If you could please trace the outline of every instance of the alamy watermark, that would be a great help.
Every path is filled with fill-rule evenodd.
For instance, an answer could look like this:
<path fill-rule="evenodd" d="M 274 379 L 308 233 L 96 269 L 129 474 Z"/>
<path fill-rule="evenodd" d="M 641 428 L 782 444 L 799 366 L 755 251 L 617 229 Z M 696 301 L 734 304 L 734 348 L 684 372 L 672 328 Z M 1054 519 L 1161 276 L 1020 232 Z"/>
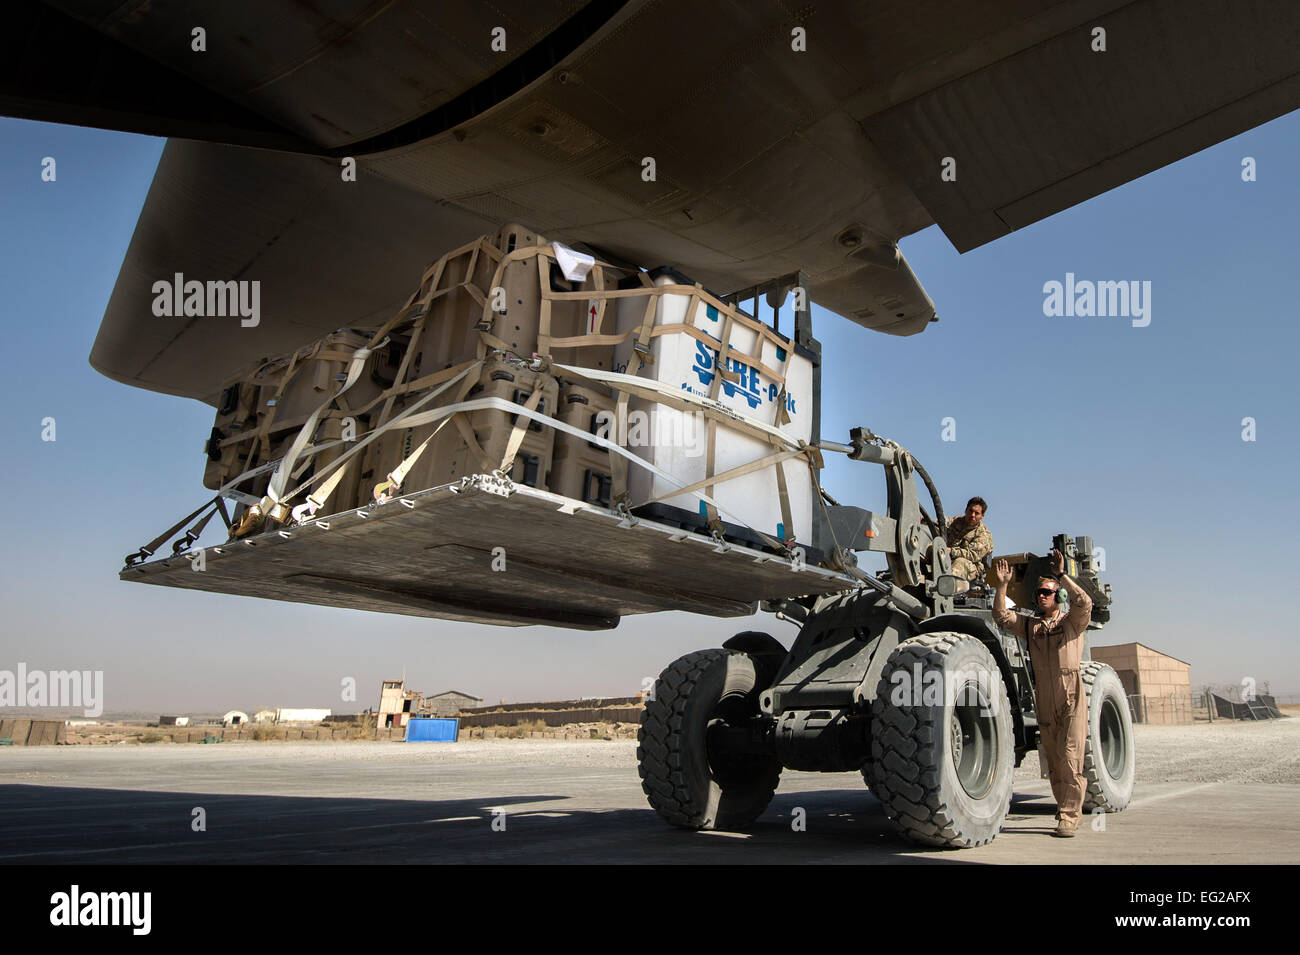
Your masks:
<path fill-rule="evenodd" d="M 935 669 L 925 670 L 918 660 L 910 669 L 898 669 L 891 674 L 890 704 L 894 706 L 923 707 L 958 706 L 978 706 L 982 717 L 989 717 L 998 713 L 1007 697 L 1004 682 L 998 673 L 984 669 L 958 670 L 951 673 Z"/>
<path fill-rule="evenodd" d="M 155 281 L 150 289 L 155 296 L 152 307 L 153 314 L 158 317 L 214 317 L 239 316 L 241 327 L 255 327 L 260 324 L 260 280 L 238 280 L 210 281 L 187 280 L 178 271 L 173 278 Z"/>
<path fill-rule="evenodd" d="M 103 712 L 103 670 L 63 671 L 28 670 L 27 664 L 19 662 L 16 671 L 0 670 L 0 707 L 33 708 L 39 707 L 82 708 L 85 716 L 89 718 L 101 716 Z"/>
<path fill-rule="evenodd" d="M 148 935 L 151 930 L 151 910 L 152 894 L 148 891 L 97 892 L 82 890 L 78 884 L 72 884 L 67 892 L 56 892 L 50 896 L 51 909 L 49 919 L 51 925 L 56 927 L 107 926 L 130 927 L 134 935 Z"/>
<path fill-rule="evenodd" d="M 1043 312 L 1046 317 L 1115 317 L 1130 318 L 1132 327 L 1147 327 L 1151 322 L 1152 282 L 1132 280 L 1106 281 L 1076 280 L 1074 272 L 1067 272 L 1064 283 L 1054 280 L 1047 281 L 1043 287 L 1044 298 Z"/>
<path fill-rule="evenodd" d="M 593 429 L 594 436 L 611 441 L 618 441 L 628 448 L 666 447 L 683 448 L 686 457 L 699 457 L 705 454 L 708 434 L 705 416 L 699 412 L 664 413 L 652 414 L 646 411 L 624 409 L 621 416 L 612 411 L 602 410 L 596 414 Z"/>

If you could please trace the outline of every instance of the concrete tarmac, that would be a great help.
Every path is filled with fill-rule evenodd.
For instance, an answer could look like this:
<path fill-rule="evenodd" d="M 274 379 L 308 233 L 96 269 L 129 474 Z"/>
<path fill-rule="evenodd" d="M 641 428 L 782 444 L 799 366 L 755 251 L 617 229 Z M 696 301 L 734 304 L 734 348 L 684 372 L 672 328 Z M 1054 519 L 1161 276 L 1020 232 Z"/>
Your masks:
<path fill-rule="evenodd" d="M 1130 864 L 1300 863 L 1300 779 L 1300 718 L 1261 728 L 1235 724 L 1190 735 L 1199 752 L 1267 751 L 1242 763 L 1184 759 L 1170 742 L 1197 728 L 1138 727 L 1139 785 L 1127 811 L 1086 821 L 1073 841 L 1053 838 L 1055 804 L 1031 754 L 1016 774 L 1015 793 L 1003 831 L 990 845 L 970 850 L 926 850 L 900 838 L 857 775 L 786 772 L 772 806 L 747 834 L 685 832 L 665 825 L 647 806 L 635 769 L 634 741 L 485 740 L 452 744 L 352 743 L 229 743 L 17 748 L 0 751 L 0 864 L 165 863 L 699 863 L 1093 863 Z M 199 809 L 207 830 L 194 830 Z"/>

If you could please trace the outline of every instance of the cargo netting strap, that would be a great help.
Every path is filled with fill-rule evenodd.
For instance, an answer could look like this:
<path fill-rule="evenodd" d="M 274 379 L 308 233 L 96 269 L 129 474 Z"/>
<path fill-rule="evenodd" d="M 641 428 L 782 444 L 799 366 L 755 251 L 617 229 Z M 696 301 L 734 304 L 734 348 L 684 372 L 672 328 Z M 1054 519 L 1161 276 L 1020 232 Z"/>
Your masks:
<path fill-rule="evenodd" d="M 714 374 L 709 386 L 708 396 L 711 401 L 717 402 L 726 369 L 724 356 L 729 345 L 732 320 L 729 312 L 723 326 L 717 360 L 714 366 Z M 709 417 L 706 426 L 707 430 L 705 468 L 706 477 L 714 473 L 716 460 L 717 424 L 716 419 Z M 706 521 L 711 533 L 721 539 L 723 531 L 720 516 L 715 508 L 706 505 Z M 685 315 L 688 321 L 692 320 L 698 305 L 698 293 L 692 293 Z M 712 484 L 708 484 L 707 489 L 708 494 L 712 495 L 714 489 Z"/>
<path fill-rule="evenodd" d="M 794 458 L 806 457 L 806 448 L 800 447 L 790 450 L 776 451 L 766 456 L 717 474 L 711 474 L 696 482 L 643 502 L 645 504 L 659 503 L 683 494 L 692 494 L 701 489 L 709 489 L 711 493 L 712 486 L 745 476 Z M 788 511 L 788 501 L 785 509 Z"/>
<path fill-rule="evenodd" d="M 778 490 L 778 495 L 783 524 L 789 544 L 793 544 L 796 538 L 793 522 L 793 515 L 789 497 L 789 491 L 783 462 L 776 462 L 775 468 Z M 789 422 L 790 417 L 785 405 L 786 397 L 785 384 L 783 380 L 777 400 L 773 424 L 779 427 Z M 810 459 L 810 469 L 813 473 L 814 486 L 816 483 L 816 461 Z"/>
<path fill-rule="evenodd" d="M 443 428 L 453 419 L 449 416 L 440 421 L 431 434 L 423 441 L 387 475 L 387 479 L 373 487 L 372 498 L 379 503 L 385 503 L 399 494 L 406 476 Z"/>
<path fill-rule="evenodd" d="M 347 376 L 341 387 L 323 402 L 311 413 L 291 444 L 271 478 L 266 496 L 275 504 L 281 504 L 295 463 L 303 449 L 311 439 L 322 414 L 343 394 L 347 392 L 359 379 L 367 361 L 376 346 L 367 345 L 353 351 Z"/>
<path fill-rule="evenodd" d="M 308 495 L 304 503 L 293 508 L 291 512 L 292 519 L 300 523 L 314 518 L 318 510 L 324 506 L 352 464 L 350 460 L 337 469 L 314 491 Z"/>
<path fill-rule="evenodd" d="M 640 368 L 643 356 L 650 357 L 649 343 L 655 320 L 658 298 L 652 295 L 647 297 L 645 309 L 640 325 L 636 329 L 636 336 L 627 367 L 628 377 L 635 376 Z M 611 501 L 621 507 L 629 507 L 628 473 L 626 460 L 621 456 L 611 454 Z M 614 389 L 617 396 L 614 423 L 616 441 L 621 448 L 626 442 L 625 428 L 630 397 L 630 393 L 622 389 Z M 639 278 L 645 288 L 654 289 L 647 275 L 640 273 Z"/>
<path fill-rule="evenodd" d="M 357 454 L 381 435 L 392 429 L 419 426 L 411 423 L 411 419 L 423 408 L 454 385 L 461 383 L 464 393 L 472 386 L 484 362 L 478 359 L 442 371 L 435 376 L 445 378 L 439 386 L 422 396 L 398 415 L 358 439 L 347 451 L 295 489 L 284 496 L 284 500 L 291 500 L 314 483 L 322 480 Z"/>
<path fill-rule="evenodd" d="M 717 422 L 723 422 L 730 428 L 767 443 L 779 450 L 770 457 L 776 469 L 787 538 L 779 541 L 741 521 L 733 521 L 749 528 L 770 544 L 786 550 L 795 542 L 788 492 L 785 482 L 784 461 L 803 456 L 810 471 L 812 481 L 816 486 L 816 469 L 823 465 L 818 448 L 792 438 L 776 427 L 739 414 L 715 401 L 669 387 L 651 379 L 636 378 L 625 374 L 555 364 L 555 369 L 566 375 L 619 388 L 623 393 L 636 395 L 680 410 L 697 412 L 704 415 L 710 427 L 710 445 Z M 690 492 L 702 500 L 712 521 L 722 510 L 713 499 L 711 486 L 762 469 L 769 459 L 733 469 L 721 475 L 713 475 L 690 487 Z M 689 492 L 680 490 L 645 503 L 654 503 Z M 711 455 L 705 475 L 712 475 L 712 460 Z M 683 482 L 670 477 L 671 483 L 684 488 Z M 778 422 L 785 423 L 786 414 L 777 413 Z M 627 455 L 638 464 L 646 464 L 642 459 Z M 704 494 L 697 491 L 701 487 L 705 488 Z"/>
<path fill-rule="evenodd" d="M 502 459 L 495 471 L 499 475 L 508 477 L 512 471 L 515 459 L 529 427 L 528 420 L 522 416 L 517 416 L 508 439 Z M 549 384 L 553 387 L 554 379 L 547 376 L 543 378 L 539 376 L 532 393 L 523 406 L 527 411 L 536 411 L 544 395 L 548 389 L 546 379 L 549 379 Z"/>
<path fill-rule="evenodd" d="M 508 253 L 503 253 L 484 238 L 480 240 L 498 256 L 488 292 L 476 299 L 481 305 L 481 313 L 478 327 L 480 334 L 479 358 L 485 358 L 488 352 L 495 349 L 512 353 L 512 347 L 497 336 L 490 334 L 500 313 L 492 308 L 491 289 L 501 287 L 506 269 L 510 264 L 536 257 L 544 260 L 543 252 L 550 246 L 530 246 L 517 248 Z M 542 330 L 549 330 L 549 315 L 543 303 Z M 542 275 L 541 279 L 543 291 L 549 287 L 547 275 Z M 541 348 L 539 339 L 539 353 Z"/>
<path fill-rule="evenodd" d="M 377 420 L 377 424 L 382 425 L 391 415 L 397 396 L 402 392 L 413 357 L 416 353 L 418 344 L 427 319 L 427 312 L 419 314 L 412 327 L 410 342 L 404 353 L 398 368 L 395 374 L 392 386 L 385 391 L 387 395 Z"/>
<path fill-rule="evenodd" d="M 597 444 L 679 487 L 685 487 L 684 482 L 658 467 L 604 437 L 581 430 L 553 417 L 502 398 L 484 397 L 420 412 L 407 420 L 406 426 L 417 427 L 428 425 L 445 418 L 474 411 L 495 410 L 520 415 L 581 439 Z M 773 547 L 784 547 L 779 541 L 752 527 L 706 495 L 696 493 L 700 498 L 731 518 L 735 524 L 749 528 Z"/>
<path fill-rule="evenodd" d="M 409 415 L 430 402 L 457 382 L 466 381 L 460 396 L 473 384 L 475 372 L 482 366 L 482 361 L 472 361 L 442 371 L 431 377 L 445 379 L 441 385 L 422 397 L 402 414 L 368 433 L 347 450 L 289 493 L 283 493 L 274 500 L 269 494 L 252 506 L 239 526 L 233 529 L 232 537 L 243 537 L 260 527 L 261 520 L 276 510 L 291 513 L 286 503 L 315 483 L 329 480 L 330 476 L 341 471 L 355 455 L 382 433 L 399 424 Z M 245 471 L 222 486 L 218 492 L 218 497 L 229 493 L 242 482 L 273 469 L 278 472 L 289 458 L 282 458 Z M 308 460 L 320 452 L 344 443 L 340 439 L 313 445 L 305 444 L 314 429 L 313 425 L 300 431 L 295 443 L 304 442 L 299 452 Z M 333 485 L 327 493 L 316 498 L 321 504 L 333 490 Z"/>

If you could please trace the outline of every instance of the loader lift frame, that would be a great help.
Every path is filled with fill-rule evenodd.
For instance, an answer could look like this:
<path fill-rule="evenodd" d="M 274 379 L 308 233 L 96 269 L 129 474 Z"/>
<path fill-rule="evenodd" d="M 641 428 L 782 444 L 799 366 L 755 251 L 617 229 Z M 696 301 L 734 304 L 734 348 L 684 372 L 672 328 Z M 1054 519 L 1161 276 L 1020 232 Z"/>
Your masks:
<path fill-rule="evenodd" d="M 1010 807 L 1013 770 L 1039 742 L 1028 646 L 994 624 L 989 595 L 979 590 L 961 592 L 947 553 L 941 500 L 925 470 L 900 445 L 858 427 L 847 450 L 852 459 L 879 464 L 886 470 L 888 514 L 831 503 L 823 512 L 817 540 L 831 539 L 832 563 L 864 584 L 851 592 L 768 602 L 767 608 L 801 628 L 790 650 L 766 632 L 744 631 L 715 649 L 688 654 L 664 669 L 646 706 L 639 735 L 638 768 L 650 804 L 667 822 L 689 829 L 745 829 L 762 814 L 775 792 L 782 769 L 824 772 L 859 772 L 904 836 L 926 845 L 970 848 L 994 839 Z M 1110 667 L 1088 660 L 1082 668 L 1091 724 L 1085 748 L 1086 811 L 1121 811 L 1130 801 L 1135 773 L 1131 722 L 1121 682 Z M 1082 577 L 1073 541 L 1061 534 L 1052 542 L 1067 555 L 1068 570 L 1094 596 L 1092 629 L 1109 619 L 1110 594 L 1086 560 Z M 876 576 L 857 570 L 853 550 L 885 552 L 889 569 Z M 1039 571 L 1043 558 L 1023 554 L 1015 572 L 1022 579 Z M 936 520 L 928 518 L 916 493 L 918 479 L 931 491 Z"/>

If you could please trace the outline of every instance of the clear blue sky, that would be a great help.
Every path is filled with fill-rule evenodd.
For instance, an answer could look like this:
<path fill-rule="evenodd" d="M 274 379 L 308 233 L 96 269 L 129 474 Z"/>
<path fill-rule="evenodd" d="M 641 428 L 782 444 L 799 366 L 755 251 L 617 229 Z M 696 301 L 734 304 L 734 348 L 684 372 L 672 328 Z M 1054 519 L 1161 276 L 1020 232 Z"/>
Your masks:
<path fill-rule="evenodd" d="M 1094 643 L 1142 642 L 1192 663 L 1192 684 L 1268 681 L 1277 694 L 1300 694 L 1289 512 L 1300 459 L 1297 425 L 1296 223 L 1300 221 L 1300 114 L 1291 114 L 961 257 L 934 227 L 903 241 L 903 250 L 937 305 L 942 321 L 910 340 L 870 333 L 825 312 L 815 312 L 815 331 L 826 347 L 823 436 L 843 440 L 857 423 L 900 441 L 926 465 L 954 513 L 972 493 L 986 497 L 998 552 L 1044 551 L 1053 533 L 1091 534 L 1104 549 L 1116 599 L 1114 621 Z M 163 144 L 147 137 L 0 119 L 0 299 L 5 337 L 2 531 L 0 668 L 103 669 L 108 710 L 206 711 L 267 706 L 330 706 L 344 712 L 374 704 L 380 680 L 402 674 L 426 692 L 456 688 L 493 700 L 632 694 L 674 657 L 757 625 L 789 643 L 793 628 L 769 618 L 725 622 L 678 614 L 625 619 L 616 631 L 592 634 L 542 628 L 502 629 L 177 591 L 118 582 L 122 557 L 201 501 L 202 449 L 213 415 L 207 406 L 119 385 L 93 372 L 86 360 Z M 1141 329 L 1120 318 L 1047 318 L 1042 285 L 1069 272 L 1081 279 L 1151 281 L 1152 321 Z M 880 468 L 832 460 L 825 484 L 841 501 L 883 507 Z M 356 704 L 338 698 L 341 679 L 355 677 L 361 692 Z M 1258 160 L 1258 182 L 1240 179 L 1244 156 Z M 57 182 L 39 178 L 44 156 L 57 159 Z M 57 442 L 41 442 L 41 420 L 57 420 Z M 1241 420 L 1256 418 L 1257 441 L 1243 443 Z M 941 420 L 956 419 L 957 441 L 941 441 Z"/>

